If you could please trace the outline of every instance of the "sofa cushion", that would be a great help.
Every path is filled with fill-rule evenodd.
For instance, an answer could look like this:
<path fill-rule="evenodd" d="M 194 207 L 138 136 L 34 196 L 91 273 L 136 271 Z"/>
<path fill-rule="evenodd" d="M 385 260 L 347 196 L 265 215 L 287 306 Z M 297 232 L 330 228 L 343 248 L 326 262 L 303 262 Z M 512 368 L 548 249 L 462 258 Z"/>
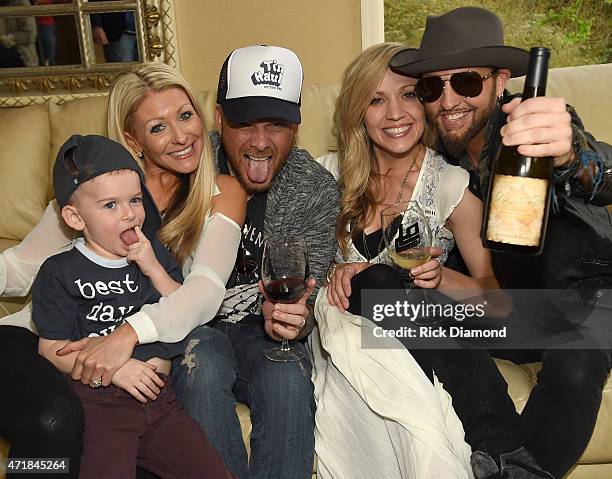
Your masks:
<path fill-rule="evenodd" d="M 514 403 L 517 412 L 521 413 L 529 397 L 533 384 L 532 378 L 523 368 L 516 365 L 510 361 L 495 358 L 495 362 L 507 383 L 508 385 L 508 392 Z"/>
<path fill-rule="evenodd" d="M 546 95 L 564 97 L 567 102 L 573 106 L 581 118 L 587 131 L 594 135 L 597 140 L 612 143 L 612 130 L 609 126 L 609 113 L 605 105 L 609 105 L 612 101 L 612 63 L 607 64 L 589 65 L 575 67 L 555 68 L 550 70 Z M 522 85 L 524 81 L 524 77 L 510 80 L 508 88 L 512 93 L 522 91 Z"/>
<path fill-rule="evenodd" d="M 0 152 L 0 228 L 0 238 L 21 241 L 39 220 L 47 203 L 46 193 L 48 181 L 47 159 L 50 135 L 47 108 L 45 104 L 20 108 L 0 109 L 0 136 L 3 140 Z"/>
<path fill-rule="evenodd" d="M 217 130 L 214 115 L 214 110 L 216 106 L 216 97 L 217 93 L 216 89 L 212 90 L 206 90 L 196 93 L 196 99 L 200 106 L 204 116 L 205 125 L 208 130 Z"/>
<path fill-rule="evenodd" d="M 297 136 L 297 145 L 306 149 L 314 158 L 330 152 L 336 145 L 336 141 L 333 131 L 333 116 L 335 109 L 335 104 L 339 91 L 339 85 L 331 84 L 309 84 L 304 86 L 302 93 L 302 106 L 301 108 L 302 120 Z"/>
<path fill-rule="evenodd" d="M 240 422 L 243 441 L 246 447 L 247 453 L 249 457 L 251 452 L 250 447 L 250 435 L 252 431 L 252 425 L 250 415 L 250 409 L 244 403 L 236 402 L 236 412 Z"/>
<path fill-rule="evenodd" d="M 61 145 L 73 134 L 85 135 L 90 134 L 107 135 L 106 121 L 108 96 L 97 96 L 93 97 L 76 99 L 61 104 L 49 103 L 49 115 L 51 138 L 47 161 L 48 165 L 47 169 L 50 179 L 54 162 Z M 48 199 L 54 198 L 52 182 L 49 182 Z"/>

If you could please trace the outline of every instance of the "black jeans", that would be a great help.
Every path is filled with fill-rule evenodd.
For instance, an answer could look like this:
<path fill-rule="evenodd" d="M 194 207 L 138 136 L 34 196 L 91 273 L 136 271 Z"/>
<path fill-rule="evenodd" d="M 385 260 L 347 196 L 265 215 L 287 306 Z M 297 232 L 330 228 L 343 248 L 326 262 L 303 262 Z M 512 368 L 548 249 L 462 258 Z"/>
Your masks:
<path fill-rule="evenodd" d="M 481 349 L 450 349 L 446 350 L 410 350 L 426 373 L 432 368 L 452 398 L 453 406 L 464 427 L 466 441 L 473 449 L 486 452 L 497 461 L 500 454 L 513 451 L 523 446 L 535 457 L 541 467 L 559 478 L 566 474 L 582 455 L 591 437 L 601 403 L 603 387 L 611 368 L 611 356 L 608 350 L 524 350 L 490 351 L 496 356 L 520 364 L 529 362 L 542 361 L 544 365 L 538 375 L 538 380 L 521 415 L 517 413 L 507 390 L 507 384 L 488 351 Z M 392 269 L 383 265 L 375 265 L 353 277 L 350 313 L 359 314 L 361 289 L 391 289 L 404 287 L 394 282 Z"/>
<path fill-rule="evenodd" d="M 507 384 L 487 352 L 478 350 L 432 352 L 436 374 L 452 397 L 454 407 L 464 427 L 467 441 L 473 449 L 485 451 L 497 461 L 501 453 L 510 452 L 524 446 L 534 457 L 542 468 L 560 478 L 569 471 L 582 455 L 592 435 L 602 398 L 602 391 L 611 367 L 610 352 L 599 350 L 557 350 L 540 351 L 491 351 L 498 357 L 511 360 L 518 364 L 542 360 L 543 366 L 538 375 L 538 383 L 533 389 L 521 415 L 515 412 L 514 406 L 507 393 Z"/>
<path fill-rule="evenodd" d="M 361 305 L 361 296 L 363 290 L 383 289 L 403 291 L 405 288 L 399 275 L 394 269 L 387 265 L 381 264 L 376 264 L 367 268 L 354 276 L 351 280 L 351 295 L 349 299 L 349 306 L 347 309 L 350 313 L 362 316 Z M 409 349 L 411 354 L 432 383 L 433 383 L 433 371 L 432 360 L 428 350 L 414 349 Z"/>
<path fill-rule="evenodd" d="M 9 458 L 69 458 L 69 474 L 7 474 L 7 478 L 39 477 L 49 479 L 55 477 L 65 479 L 78 477 L 82 447 L 84 420 L 81 404 L 66 379 L 50 362 L 38 354 L 38 337 L 26 329 L 12 326 L 0 326 L 0 370 L 2 374 L 2 392 L 0 396 L 0 436 L 10 441 Z"/>
<path fill-rule="evenodd" d="M 500 454 L 516 450 L 523 445 L 520 427 L 520 418 L 508 393 L 507 384 L 488 351 L 481 349 L 451 349 L 430 351 L 436 375 L 452 398 L 453 406 L 464 427 L 466 441 L 472 449 L 485 452 L 498 462 Z"/>
<path fill-rule="evenodd" d="M 515 351 L 491 352 L 495 355 L 519 364 L 540 360 L 544 363 L 538 375 L 538 380 L 521 415 L 520 428 L 524 446 L 536 459 L 540 465 L 556 477 L 561 477 L 569 471 L 583 453 L 592 435 L 602 399 L 602 391 L 611 368 L 611 356 L 608 350 L 572 350 L 552 349 L 544 351 Z"/>

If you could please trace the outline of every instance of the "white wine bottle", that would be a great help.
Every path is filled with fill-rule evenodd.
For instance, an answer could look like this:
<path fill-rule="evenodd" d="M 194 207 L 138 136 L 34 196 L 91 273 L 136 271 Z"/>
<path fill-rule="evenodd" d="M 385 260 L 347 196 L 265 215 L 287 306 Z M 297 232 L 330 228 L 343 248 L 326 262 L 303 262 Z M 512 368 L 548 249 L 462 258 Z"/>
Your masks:
<path fill-rule="evenodd" d="M 532 254 L 540 254 L 543 248 L 551 199 L 553 163 L 551 157 L 533 157 L 521 155 L 515 146 L 503 146 L 492 166 L 482 234 L 483 245 L 493 251 Z M 542 47 L 535 47 L 530 50 L 529 66 L 524 85 L 523 100 L 545 95 L 550 51 Z"/>

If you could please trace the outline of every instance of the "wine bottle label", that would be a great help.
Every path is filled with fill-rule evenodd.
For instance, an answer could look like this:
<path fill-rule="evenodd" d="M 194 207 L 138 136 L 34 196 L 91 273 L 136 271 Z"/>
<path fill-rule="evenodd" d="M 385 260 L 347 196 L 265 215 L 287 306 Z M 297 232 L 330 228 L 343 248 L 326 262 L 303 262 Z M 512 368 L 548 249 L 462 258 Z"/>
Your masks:
<path fill-rule="evenodd" d="M 544 179 L 522 177 L 507 175 L 495 175 L 491 200 L 489 207 L 489 216 L 486 237 L 490 241 L 526 246 L 539 246 L 542 225 L 546 203 L 548 180 Z"/>

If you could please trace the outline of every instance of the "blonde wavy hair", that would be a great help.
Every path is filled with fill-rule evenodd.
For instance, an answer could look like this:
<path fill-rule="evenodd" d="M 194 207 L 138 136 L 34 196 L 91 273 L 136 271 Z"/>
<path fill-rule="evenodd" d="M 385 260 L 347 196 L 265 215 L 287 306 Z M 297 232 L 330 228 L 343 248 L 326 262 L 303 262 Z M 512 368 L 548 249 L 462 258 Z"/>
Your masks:
<path fill-rule="evenodd" d="M 159 63 L 143 63 L 117 78 L 110 91 L 107 121 L 109 138 L 119 142 L 131 152 L 144 171 L 144 165 L 127 142 L 125 131 L 133 135 L 134 121 L 134 114 L 148 94 L 172 88 L 181 88 L 189 98 L 194 109 L 202 121 L 202 152 L 198 167 L 194 172 L 181 178 L 180 184 L 170 201 L 166 212 L 163 225 L 159 232 L 159 239 L 174 255 L 181 264 L 192 254 L 199 240 L 206 216 L 210 209 L 215 182 L 215 168 L 212 149 L 204 123 L 202 112 L 190 86 L 183 77 L 167 65 Z"/>
<path fill-rule="evenodd" d="M 370 206 L 375 205 L 380 193 L 380 184 L 374 180 L 374 155 L 372 143 L 364 125 L 364 117 L 379 85 L 383 79 L 393 56 L 407 47 L 397 43 L 383 43 L 369 47 L 354 59 L 345 70 L 334 114 L 334 128 L 337 139 L 339 170 L 339 179 L 342 190 L 341 204 L 336 227 L 336 237 L 343 255 L 347 257 L 349 240 L 356 231 L 362 231 L 371 220 L 375 210 Z"/>

